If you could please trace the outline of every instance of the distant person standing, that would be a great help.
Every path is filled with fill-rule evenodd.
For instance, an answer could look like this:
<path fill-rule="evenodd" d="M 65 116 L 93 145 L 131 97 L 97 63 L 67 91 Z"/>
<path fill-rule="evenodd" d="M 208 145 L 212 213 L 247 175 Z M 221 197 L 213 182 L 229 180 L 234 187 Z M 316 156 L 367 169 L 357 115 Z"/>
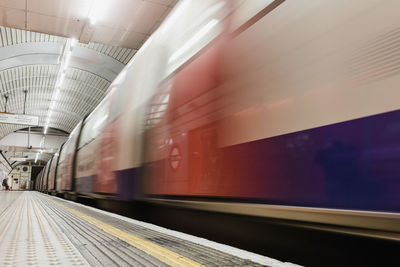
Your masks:
<path fill-rule="evenodd" d="M 2 182 L 3 189 L 5 190 L 9 190 L 9 187 L 7 182 L 7 178 L 4 178 Z"/>

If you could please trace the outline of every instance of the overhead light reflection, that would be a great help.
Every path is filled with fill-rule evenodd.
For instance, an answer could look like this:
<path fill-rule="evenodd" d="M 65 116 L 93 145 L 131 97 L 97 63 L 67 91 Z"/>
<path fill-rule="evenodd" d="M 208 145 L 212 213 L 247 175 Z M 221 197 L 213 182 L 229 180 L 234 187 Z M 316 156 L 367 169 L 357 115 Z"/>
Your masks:
<path fill-rule="evenodd" d="M 56 87 L 60 87 L 61 86 L 63 82 L 65 77 L 65 73 L 62 73 L 59 80 L 58 81 L 56 85 Z"/>
<path fill-rule="evenodd" d="M 181 56 L 191 48 L 203 37 L 214 27 L 218 24 L 219 20 L 215 19 L 213 19 L 203 27 L 187 42 L 170 57 L 168 61 L 170 62 L 174 61 Z"/>
<path fill-rule="evenodd" d="M 66 56 L 66 57 L 63 70 L 65 71 L 68 67 L 71 57 L 72 53 L 73 52 L 69 51 Z"/>
<path fill-rule="evenodd" d="M 111 5 L 111 0 L 93 0 L 92 5 L 92 7 L 88 17 L 91 25 L 93 25 L 97 23 L 97 22 L 105 17 L 109 11 L 109 9 Z"/>
<path fill-rule="evenodd" d="M 71 38 L 71 47 L 74 47 L 77 43 L 77 39 L 73 38 Z"/>

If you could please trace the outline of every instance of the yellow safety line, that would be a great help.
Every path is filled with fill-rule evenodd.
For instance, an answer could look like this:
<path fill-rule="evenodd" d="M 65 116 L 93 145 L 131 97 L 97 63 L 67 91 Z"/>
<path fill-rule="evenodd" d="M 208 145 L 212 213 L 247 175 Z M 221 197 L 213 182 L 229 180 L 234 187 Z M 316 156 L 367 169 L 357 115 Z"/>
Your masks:
<path fill-rule="evenodd" d="M 174 266 L 204 266 L 192 260 L 181 255 L 156 244 L 152 242 L 145 240 L 134 235 L 123 231 L 117 228 L 103 222 L 90 216 L 84 214 L 74 209 L 68 207 L 64 205 L 52 200 L 54 202 L 68 211 L 73 214 L 77 216 L 91 224 L 112 235 L 122 240 L 152 256 L 169 265 Z"/>

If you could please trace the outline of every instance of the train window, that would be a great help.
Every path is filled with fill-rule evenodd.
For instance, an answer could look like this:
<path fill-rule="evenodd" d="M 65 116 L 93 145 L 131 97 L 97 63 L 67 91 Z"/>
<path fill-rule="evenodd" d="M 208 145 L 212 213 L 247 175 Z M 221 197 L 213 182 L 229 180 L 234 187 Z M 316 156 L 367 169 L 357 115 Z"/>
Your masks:
<path fill-rule="evenodd" d="M 62 148 L 59 154 L 60 154 L 59 163 L 62 163 L 64 160 L 66 156 L 66 155 L 74 153 L 76 142 L 81 126 L 81 122 L 82 123 L 81 121 L 73 130 L 70 135 L 68 139 Z"/>
<path fill-rule="evenodd" d="M 225 1 L 208 0 L 206 1 L 185 1 L 172 12 L 170 16 L 160 28 L 160 36 L 161 40 L 165 40 L 165 44 L 170 52 L 168 59 L 167 76 L 172 73 L 223 32 L 224 26 L 222 22 L 229 13 L 232 6 Z"/>
<path fill-rule="evenodd" d="M 148 113 L 146 114 L 145 129 L 149 129 L 153 127 L 159 123 L 162 119 L 167 109 L 169 102 L 170 97 L 170 93 L 172 85 L 171 81 L 166 81 L 168 82 L 160 86 L 160 91 L 155 94 L 150 102 L 150 105 Z"/>
<path fill-rule="evenodd" d="M 71 138 L 72 134 L 71 135 L 62 148 L 60 152 L 60 156 L 59 161 L 60 163 L 64 161 L 65 158 L 68 153 L 68 146 L 69 146 L 71 142 Z"/>
<path fill-rule="evenodd" d="M 90 128 L 91 124 L 90 121 L 85 121 L 83 126 L 82 129 L 81 136 L 79 141 L 79 145 L 78 148 L 82 148 L 85 145 L 90 142 Z"/>
<path fill-rule="evenodd" d="M 125 82 L 127 74 L 127 66 L 117 77 L 112 84 L 110 88 L 109 94 L 110 96 L 110 101 L 111 101 L 109 118 L 111 122 L 118 118 L 122 112 L 125 102 L 127 98 L 123 93 L 123 83 Z"/>
<path fill-rule="evenodd" d="M 110 99 L 109 95 L 107 95 L 97 108 L 96 108 L 84 122 L 78 148 L 81 148 L 87 144 L 91 142 L 98 136 L 99 136 L 102 130 L 106 125 L 109 113 L 109 108 L 108 110 Z"/>

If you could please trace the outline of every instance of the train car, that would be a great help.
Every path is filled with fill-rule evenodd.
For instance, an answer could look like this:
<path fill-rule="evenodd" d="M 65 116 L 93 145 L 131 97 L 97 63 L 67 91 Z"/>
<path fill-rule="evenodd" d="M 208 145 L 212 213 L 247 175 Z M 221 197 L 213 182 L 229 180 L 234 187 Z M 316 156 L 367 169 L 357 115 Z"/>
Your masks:
<path fill-rule="evenodd" d="M 182 1 L 161 26 L 144 45 L 112 84 L 106 97 L 74 133 L 74 141 L 77 145 L 76 166 L 70 189 L 82 194 L 98 193 L 107 194 L 121 200 L 142 200 L 195 209 L 366 229 L 399 232 L 400 197 L 398 139 L 399 94 L 395 83 L 400 77 L 390 55 L 397 52 L 391 43 L 400 25 L 397 14 L 399 3 L 394 1 L 383 5 L 373 1 L 356 1 L 350 8 L 345 1 L 317 2 L 293 1 L 275 1 L 264 7 L 257 1 L 208 1 Z M 73 149 L 68 153 L 74 159 Z"/>
<path fill-rule="evenodd" d="M 226 20 L 233 9 L 233 5 L 223 1 L 197 1 L 190 4 L 184 3 L 173 12 L 173 20 L 169 19 L 152 36 L 143 46 L 128 65 L 119 75 L 110 87 L 108 104 L 107 117 L 104 128 L 98 136 L 100 145 L 97 145 L 98 157 L 95 166 L 97 180 L 95 190 L 102 193 L 114 195 L 117 199 L 130 200 L 141 198 L 141 186 L 143 177 L 144 143 L 147 127 L 147 114 L 152 112 L 149 104 L 154 95 L 158 94 L 160 83 L 179 69 L 184 61 L 188 59 L 205 46 L 212 40 L 223 33 L 223 28 L 227 26 Z M 184 46 L 186 42 L 193 42 L 194 38 L 199 39 L 188 50 L 174 56 L 174 60 L 171 65 L 168 58 L 172 50 L 180 46 Z M 162 103 L 158 103 L 161 112 L 154 115 L 158 116 L 162 114 L 162 108 L 166 107 L 168 99 L 168 91 L 158 97 Z M 206 38 L 200 39 L 189 32 L 204 29 L 210 28 Z M 176 34 L 176 38 L 171 36 L 171 27 L 181 27 L 182 34 Z M 199 21 L 193 21 L 192 17 L 199 17 Z M 180 17 L 180 22 L 176 23 L 175 19 Z M 212 25 L 219 20 L 224 22 Z M 186 26 L 192 30 L 185 30 Z"/>
<path fill-rule="evenodd" d="M 399 96 L 396 83 L 400 76 L 387 56 L 392 36 L 400 24 L 394 12 L 388 10 L 398 8 L 400 4 L 392 2 L 390 7 L 371 2 L 360 2 L 342 13 L 341 2 L 305 4 L 300 1 L 285 1 L 268 14 L 231 32 L 230 38 L 217 40 L 194 56 L 177 72 L 163 81 L 151 105 L 160 116 L 154 119 L 151 112 L 147 119 L 156 121 L 147 132 L 146 149 L 146 172 L 144 193 L 163 202 L 169 201 L 196 208 L 234 212 L 247 215 L 266 216 L 385 230 L 400 230 L 391 220 L 393 214 L 400 211 L 399 155 L 395 150 L 400 144 L 396 138 L 399 103 L 395 101 Z M 367 21 L 380 22 L 365 31 Z M 160 101 L 168 93 L 168 101 Z M 373 223 L 380 217 L 382 223 Z M 309 13 L 317 14 L 310 19 Z M 221 50 L 218 41 L 223 42 Z M 165 108 L 159 109 L 161 103 Z"/>
<path fill-rule="evenodd" d="M 38 178 L 38 185 L 37 183 L 38 191 L 42 192 L 40 191 L 42 191 L 43 183 L 43 179 L 45 171 L 45 167 L 44 167 L 41 172 L 39 177 Z"/>
<path fill-rule="evenodd" d="M 60 150 L 62 149 L 63 145 L 61 145 L 61 146 L 53 156 L 51 160 L 49 171 L 48 186 L 48 192 L 54 194 L 55 194 L 56 190 L 56 182 L 57 168 L 59 157 Z"/>
<path fill-rule="evenodd" d="M 81 132 L 76 152 L 76 165 L 74 179 L 75 188 L 74 191 L 80 194 L 87 194 L 99 191 L 96 189 L 98 169 L 99 167 L 96 163 L 97 159 L 99 156 L 100 142 L 98 137 L 102 131 L 107 121 L 108 116 L 109 102 L 110 97 L 107 95 L 94 111 L 84 120 L 83 120 Z"/>
<path fill-rule="evenodd" d="M 341 2 L 307 4 L 293 1 L 286 1 L 272 9 L 266 9 L 250 20 L 243 20 L 243 9 L 232 10 L 231 6 L 211 1 L 204 4 L 209 12 L 203 12 L 201 7 L 180 5 L 175 11 L 181 23 L 175 23 L 172 15 L 119 77 L 120 81 L 111 95 L 112 107 L 124 110 L 110 116 L 115 118 L 105 129 L 101 137 L 110 151 L 101 153 L 112 170 L 103 172 L 104 180 L 114 181 L 129 194 L 135 190 L 136 180 L 141 180 L 144 197 L 153 201 L 200 209 L 372 229 L 388 231 L 400 231 L 394 220 L 398 220 L 400 183 L 398 182 L 400 157 L 394 151 L 398 147 L 396 122 L 399 106 L 396 85 L 399 76 L 384 52 L 399 24 L 396 15 L 389 12 L 385 19 L 380 19 L 389 7 L 372 2 L 361 2 L 342 13 Z M 367 21 L 380 21 L 373 27 L 364 30 Z M 391 10 L 395 10 L 398 3 L 391 2 Z M 308 13 L 319 14 L 309 19 Z"/>
<path fill-rule="evenodd" d="M 35 179 L 34 188 L 33 186 L 34 190 L 39 191 L 40 191 L 41 175 L 42 177 L 44 169 L 42 169 L 38 174 Z"/>
<path fill-rule="evenodd" d="M 61 149 L 59 153 L 59 158 L 57 166 L 56 177 L 56 189 L 57 193 L 61 194 L 72 191 L 74 187 L 73 179 L 75 166 L 75 154 L 82 125 L 82 120 L 73 130 L 70 135 L 68 139 L 64 144 Z"/>
<path fill-rule="evenodd" d="M 43 175 L 41 181 L 40 191 L 46 193 L 48 192 L 48 180 L 50 168 L 51 161 L 52 160 L 48 161 L 44 169 Z"/>

